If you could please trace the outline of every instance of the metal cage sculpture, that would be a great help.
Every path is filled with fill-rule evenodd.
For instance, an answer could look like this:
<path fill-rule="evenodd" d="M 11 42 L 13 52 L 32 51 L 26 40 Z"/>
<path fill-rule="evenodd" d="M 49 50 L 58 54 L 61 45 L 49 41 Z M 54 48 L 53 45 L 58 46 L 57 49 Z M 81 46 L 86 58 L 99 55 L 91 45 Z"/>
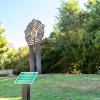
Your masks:
<path fill-rule="evenodd" d="M 28 25 L 25 31 L 24 30 L 25 36 L 25 38 L 29 47 L 29 55 L 30 67 L 30 71 L 35 71 L 34 56 L 34 47 L 36 50 L 36 70 L 39 72 L 37 73 L 41 73 L 41 51 L 40 53 L 41 49 L 40 44 L 41 44 L 43 36 L 44 36 L 44 26 L 45 28 L 44 24 L 43 24 L 38 20 L 33 19 Z"/>

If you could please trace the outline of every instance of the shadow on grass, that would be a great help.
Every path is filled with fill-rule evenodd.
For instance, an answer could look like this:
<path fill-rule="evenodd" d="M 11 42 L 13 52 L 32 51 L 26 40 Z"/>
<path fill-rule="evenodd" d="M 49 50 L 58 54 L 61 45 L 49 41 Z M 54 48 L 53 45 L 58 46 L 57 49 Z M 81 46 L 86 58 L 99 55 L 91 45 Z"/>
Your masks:
<path fill-rule="evenodd" d="M 14 98 L 0 98 L 0 100 L 21 100 L 21 97 L 16 97 Z"/>

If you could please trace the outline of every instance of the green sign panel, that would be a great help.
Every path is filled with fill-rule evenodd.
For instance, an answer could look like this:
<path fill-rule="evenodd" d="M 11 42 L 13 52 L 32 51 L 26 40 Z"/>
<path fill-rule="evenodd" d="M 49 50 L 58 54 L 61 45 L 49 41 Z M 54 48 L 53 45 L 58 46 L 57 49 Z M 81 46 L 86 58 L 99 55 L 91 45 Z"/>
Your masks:
<path fill-rule="evenodd" d="M 19 76 L 17 78 L 15 82 L 17 84 L 32 84 L 33 81 L 36 77 L 38 73 L 39 72 L 21 72 Z"/>

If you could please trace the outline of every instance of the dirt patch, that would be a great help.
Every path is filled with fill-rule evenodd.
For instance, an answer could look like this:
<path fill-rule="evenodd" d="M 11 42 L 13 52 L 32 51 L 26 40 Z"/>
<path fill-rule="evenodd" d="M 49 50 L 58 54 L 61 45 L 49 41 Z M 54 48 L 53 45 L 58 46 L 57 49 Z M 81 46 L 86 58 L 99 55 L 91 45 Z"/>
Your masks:
<path fill-rule="evenodd" d="M 100 82 L 99 81 L 95 82 L 94 81 L 92 82 L 93 81 L 88 82 L 84 81 L 85 82 L 78 81 L 80 82 L 76 81 L 78 82 L 72 81 L 57 81 L 52 85 L 53 87 L 64 88 L 70 87 L 74 88 L 81 89 L 85 90 L 94 89 L 100 88 Z"/>

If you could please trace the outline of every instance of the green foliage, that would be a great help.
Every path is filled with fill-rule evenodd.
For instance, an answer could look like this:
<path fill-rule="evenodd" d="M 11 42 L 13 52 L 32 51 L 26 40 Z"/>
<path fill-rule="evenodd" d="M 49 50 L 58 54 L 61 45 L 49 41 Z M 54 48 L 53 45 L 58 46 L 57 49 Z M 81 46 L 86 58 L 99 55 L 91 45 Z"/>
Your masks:
<path fill-rule="evenodd" d="M 5 37 L 3 35 L 4 30 L 0 25 L 0 69 L 3 69 L 4 65 L 3 67 L 4 60 L 5 62 L 5 55 L 6 57 L 5 53 L 7 52 L 7 46 L 6 48 L 7 42 L 7 41 Z"/>
<path fill-rule="evenodd" d="M 4 69 L 14 69 L 16 65 L 16 63 L 17 63 L 15 58 L 16 56 L 17 51 L 15 49 L 9 48 L 8 49 L 8 50 L 5 54 L 5 60 L 3 66 L 4 64 Z"/>
<path fill-rule="evenodd" d="M 15 69 L 15 72 L 16 74 L 21 72 L 22 71 L 28 71 L 29 70 L 29 66 L 28 62 L 29 64 L 28 58 L 28 54 L 29 52 L 27 47 L 20 47 L 19 50 L 15 50 L 15 49 L 9 47 L 6 39 L 3 35 L 2 33 L 4 32 L 4 28 L 3 30 L 0 26 L 0 69 Z"/>
<path fill-rule="evenodd" d="M 15 72 L 16 74 L 21 72 L 24 71 L 29 71 L 29 59 L 28 54 L 29 52 L 28 47 L 20 47 L 17 52 L 14 59 L 15 59 L 15 62 L 14 63 L 16 64 L 14 68 L 15 68 Z"/>
<path fill-rule="evenodd" d="M 17 50 L 10 48 L 8 48 L 8 50 L 5 54 L 5 58 L 4 56 L 5 59 L 2 65 L 5 66 L 2 68 L 7 69 L 14 69 L 14 74 L 18 74 L 23 71 L 29 71 L 29 61 L 28 56 L 29 50 L 28 52 L 28 47 L 21 47 Z"/>
<path fill-rule="evenodd" d="M 77 22 L 77 14 L 79 10 L 78 4 L 76 0 L 73 0 L 69 1 L 67 3 L 65 2 L 64 1 L 59 9 L 59 15 L 57 17 L 58 21 L 57 26 L 58 27 L 60 31 L 65 32 L 69 30 L 70 28 L 70 26 L 74 28 L 74 27 Z"/>
<path fill-rule="evenodd" d="M 0 25 L 0 35 L 5 31 Z"/>
<path fill-rule="evenodd" d="M 51 34 L 50 37 L 43 40 L 42 49 L 42 53 L 43 53 L 42 57 L 42 61 L 43 67 L 44 72 L 60 72 L 77 73 L 81 72 L 82 73 L 96 73 L 97 71 L 97 67 L 95 66 L 100 66 L 100 2 L 99 0 L 89 1 L 86 6 L 87 8 L 88 9 L 84 11 L 80 9 L 79 9 L 78 5 L 77 0 L 70 0 L 67 2 L 63 2 L 60 8 L 59 9 L 59 14 L 57 17 L 57 23 L 55 26 L 54 30 Z"/>

